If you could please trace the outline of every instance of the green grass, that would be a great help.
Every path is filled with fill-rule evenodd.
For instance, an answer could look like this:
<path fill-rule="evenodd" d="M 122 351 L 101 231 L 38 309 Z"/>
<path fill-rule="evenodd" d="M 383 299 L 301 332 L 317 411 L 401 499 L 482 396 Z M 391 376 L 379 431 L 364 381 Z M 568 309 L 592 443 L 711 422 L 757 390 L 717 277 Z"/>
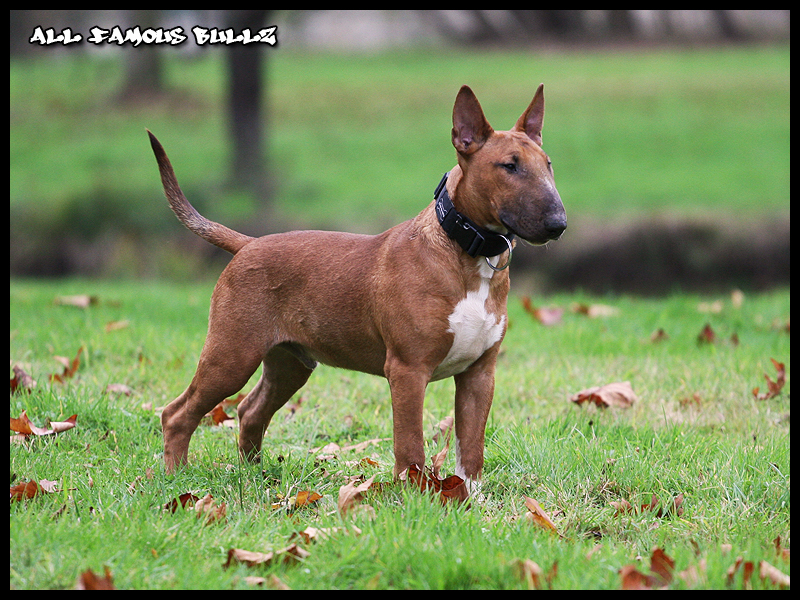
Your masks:
<path fill-rule="evenodd" d="M 568 308 L 559 326 L 543 327 L 524 311 L 517 296 L 509 298 L 510 326 L 498 366 L 495 400 L 488 428 L 483 500 L 467 508 L 444 507 L 412 490 L 390 487 L 365 499 L 375 510 L 375 518 L 352 517 L 362 532 L 305 545 L 311 555 L 300 564 L 222 568 L 230 547 L 264 552 L 285 547 L 292 533 L 308 527 L 341 526 L 335 501 L 346 476 L 361 474 L 389 482 L 393 463 L 390 441 L 343 459 L 373 458 L 379 465 L 350 466 L 336 460 L 317 463 L 307 450 L 332 442 L 342 445 L 391 436 L 391 409 L 387 383 L 380 378 L 320 367 L 300 393 L 302 401 L 294 416 L 282 410 L 267 433 L 265 462 L 256 467 L 238 464 L 235 429 L 201 426 L 191 442 L 189 467 L 170 478 L 162 472 L 160 427 L 156 411 L 183 390 L 191 378 L 204 337 L 211 285 L 96 281 L 33 282 L 13 280 L 10 289 L 10 356 L 39 382 L 34 392 L 11 395 L 11 417 L 25 411 L 37 426 L 78 414 L 76 429 L 10 447 L 11 485 L 30 479 L 59 481 L 59 492 L 10 505 L 10 588 L 71 588 L 81 571 L 110 569 L 118 588 L 244 588 L 246 576 L 276 576 L 292 588 L 525 588 L 512 566 L 517 559 L 531 559 L 547 571 L 557 562 L 556 589 L 614 589 L 620 586 L 619 568 L 634 563 L 645 573 L 650 550 L 659 546 L 676 561 L 676 572 L 706 564 L 695 584 L 676 577 L 670 588 L 722 588 L 735 557 L 769 562 L 789 575 L 790 565 L 775 555 L 772 539 L 790 537 L 789 378 L 780 396 L 756 402 L 750 389 L 765 386 L 764 373 L 775 379 L 770 357 L 789 365 L 789 290 L 745 297 L 739 309 L 729 299 L 676 295 L 660 300 L 555 296 L 532 302 Z M 572 406 L 568 397 L 585 387 L 629 380 L 639 400 L 627 411 Z M 227 505 L 227 522 L 203 526 L 190 512 L 167 513 L 159 507 L 188 490 L 199 496 L 209 493 Z M 616 516 L 610 502 L 648 503 L 653 494 L 665 502 L 682 493 L 685 498 L 683 515 L 659 518 L 650 513 Z M 438 421 L 452 412 L 452 381 L 429 385 L 424 417 L 429 440 Z M 561 538 L 527 523 L 523 496 L 535 497 L 556 523 Z M 306 488 L 324 495 L 317 505 L 288 514 L 269 505 Z M 85 347 L 77 376 L 65 384 L 48 384 L 47 375 L 61 369 L 53 355 L 72 356 Z M 568 310 L 575 301 L 612 305 L 618 315 L 593 320 Z M 52 304 L 56 295 L 95 293 L 100 301 L 86 310 Z M 719 336 L 715 345 L 698 345 L 696 337 L 707 322 Z M 103 393 L 108 383 L 123 383 L 134 389 L 131 397 Z M 700 301 L 723 300 L 721 312 L 699 312 Z M 670 338 L 654 345 L 648 338 L 661 327 Z M 128 320 L 128 327 L 106 333 L 107 322 Z M 451 455 L 444 471 L 454 472 Z M 755 575 L 753 586 L 767 587 Z"/>
<path fill-rule="evenodd" d="M 544 139 L 568 213 L 583 218 L 663 214 L 704 215 L 789 213 L 789 46 L 579 53 L 514 51 L 470 52 L 427 49 L 369 55 L 303 54 L 280 49 L 267 53 L 269 151 L 273 175 L 278 185 L 274 201 L 280 215 L 299 226 L 320 225 L 375 231 L 417 213 L 428 202 L 441 174 L 456 162 L 450 138 L 452 104 L 458 88 L 465 83 L 474 88 L 491 123 L 498 129 L 510 128 L 529 102 L 539 82 L 546 83 L 547 112 Z M 219 53 L 205 53 L 202 59 L 166 58 L 166 79 L 173 97 L 124 108 L 112 100 L 123 75 L 118 60 L 74 54 L 52 59 L 10 62 L 10 203 L 20 228 L 27 217 L 45 228 L 67 223 L 69 227 L 109 227 L 149 234 L 175 224 L 165 207 L 144 128 L 149 127 L 165 144 L 188 197 L 212 219 L 245 222 L 258 204 L 252 198 L 222 191 L 228 170 L 223 64 Z"/>

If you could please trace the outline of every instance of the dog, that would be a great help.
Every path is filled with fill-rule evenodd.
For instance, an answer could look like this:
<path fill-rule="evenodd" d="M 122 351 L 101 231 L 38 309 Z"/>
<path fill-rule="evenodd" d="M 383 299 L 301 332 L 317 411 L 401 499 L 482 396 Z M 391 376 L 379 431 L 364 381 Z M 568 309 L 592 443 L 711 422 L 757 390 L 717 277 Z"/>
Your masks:
<path fill-rule="evenodd" d="M 192 232 L 234 255 L 217 282 L 211 300 L 208 332 L 195 374 L 187 389 L 162 411 L 165 468 L 169 473 L 187 462 L 190 439 L 204 415 L 225 398 L 238 393 L 261 363 L 263 375 L 238 408 L 240 455 L 257 462 L 263 438 L 273 415 L 304 385 L 318 363 L 385 377 L 390 387 L 393 418 L 394 477 L 402 477 L 411 465 L 424 466 L 423 404 L 427 383 L 450 377 L 455 379 L 455 472 L 469 487 L 478 484 L 483 470 L 485 427 L 493 398 L 496 360 L 507 326 L 508 266 L 517 237 L 537 246 L 559 238 L 566 228 L 566 213 L 554 181 L 551 163 L 542 146 L 544 95 L 542 83 L 511 131 L 494 131 L 470 87 L 463 85 L 454 101 L 452 139 L 458 162 L 442 179 L 431 202 L 419 215 L 376 236 L 324 231 L 293 231 L 253 238 L 202 217 L 184 197 L 164 148 L 148 130 L 167 200 L 179 220 Z"/>

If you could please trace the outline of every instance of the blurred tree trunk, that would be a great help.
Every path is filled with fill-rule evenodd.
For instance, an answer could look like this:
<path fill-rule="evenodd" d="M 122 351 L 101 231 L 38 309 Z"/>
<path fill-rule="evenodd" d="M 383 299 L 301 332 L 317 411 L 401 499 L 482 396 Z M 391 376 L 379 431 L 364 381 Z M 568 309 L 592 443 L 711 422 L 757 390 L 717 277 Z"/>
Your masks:
<path fill-rule="evenodd" d="M 231 180 L 233 186 L 246 189 L 262 196 L 267 194 L 269 190 L 263 132 L 266 127 L 266 119 L 262 113 L 263 83 L 263 45 L 258 43 L 244 45 L 236 44 L 228 46 L 226 56 L 229 77 L 228 92 L 228 100 L 229 124 L 233 154 Z M 225 16 L 225 26 L 234 29 L 237 34 L 247 27 L 254 35 L 264 23 L 269 11 L 265 10 L 229 10 Z"/>
<path fill-rule="evenodd" d="M 123 102 L 134 101 L 138 98 L 148 98 L 163 92 L 163 80 L 162 65 L 158 51 L 158 46 L 147 44 L 143 44 L 135 50 L 123 53 L 124 58 L 125 80 L 118 95 L 119 100 Z M 143 30 L 149 28 L 157 28 L 159 21 L 159 10 L 127 10 L 130 23 L 140 26 Z"/>

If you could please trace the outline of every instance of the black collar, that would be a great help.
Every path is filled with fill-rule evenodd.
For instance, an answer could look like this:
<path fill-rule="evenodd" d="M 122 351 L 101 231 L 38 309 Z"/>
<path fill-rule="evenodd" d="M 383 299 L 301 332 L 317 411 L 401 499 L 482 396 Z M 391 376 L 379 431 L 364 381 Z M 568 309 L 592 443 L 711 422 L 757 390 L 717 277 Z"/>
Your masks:
<path fill-rule="evenodd" d="M 514 235 L 510 234 L 503 235 L 478 226 L 466 216 L 458 212 L 455 208 L 446 189 L 446 184 L 448 173 L 445 173 L 434 193 L 436 215 L 440 224 L 449 237 L 454 240 L 472 257 L 480 256 L 493 257 L 503 253 L 509 249 Z"/>

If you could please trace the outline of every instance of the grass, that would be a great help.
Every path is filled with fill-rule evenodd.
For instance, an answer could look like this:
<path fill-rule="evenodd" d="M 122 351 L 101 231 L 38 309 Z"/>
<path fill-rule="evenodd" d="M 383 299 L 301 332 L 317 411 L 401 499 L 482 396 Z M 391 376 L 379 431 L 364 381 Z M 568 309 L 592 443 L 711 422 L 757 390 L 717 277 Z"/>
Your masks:
<path fill-rule="evenodd" d="M 267 434 L 265 460 L 259 467 L 238 464 L 235 429 L 202 425 L 192 440 L 190 466 L 171 478 L 163 475 L 158 408 L 173 399 L 189 383 L 204 336 L 211 285 L 71 280 L 58 282 L 12 280 L 10 290 L 11 358 L 39 381 L 34 392 L 11 395 L 11 417 L 25 411 L 37 426 L 78 414 L 76 429 L 10 446 L 11 485 L 31 479 L 57 481 L 59 491 L 10 505 L 10 588 L 18 589 L 71 588 L 81 572 L 109 567 L 118 588 L 248 588 L 247 576 L 275 577 L 294 589 L 327 588 L 489 589 L 526 587 L 512 566 L 519 559 L 532 559 L 547 572 L 558 563 L 552 586 L 559 589 L 617 589 L 620 567 L 633 564 L 646 573 L 650 551 L 658 546 L 676 561 L 675 572 L 699 569 L 696 581 L 675 576 L 669 588 L 721 589 L 737 556 L 756 563 L 765 560 L 788 574 L 791 565 L 775 555 L 774 538 L 790 538 L 789 379 L 778 397 L 756 402 L 750 390 L 776 376 L 770 357 L 789 365 L 789 291 L 747 296 L 737 309 L 730 299 L 676 295 L 659 300 L 554 296 L 532 302 L 567 308 L 560 324 L 545 328 L 525 313 L 517 296 L 510 297 L 510 326 L 498 367 L 495 401 L 488 429 L 483 499 L 470 508 L 449 506 L 398 485 L 366 497 L 376 515 L 340 519 L 335 498 L 348 476 L 361 474 L 389 482 L 393 461 L 390 441 L 336 460 L 318 461 L 308 451 L 332 442 L 342 445 L 391 436 L 391 406 L 385 380 L 321 366 L 302 391 L 297 412 L 281 411 Z M 309 526 L 330 527 L 354 524 L 363 531 L 303 545 L 311 554 L 300 563 L 222 569 L 230 547 L 263 552 L 286 547 L 292 534 Z M 625 379 L 630 382 L 639 399 L 628 411 L 573 406 L 568 397 L 582 388 Z M 160 507 L 188 490 L 227 503 L 227 521 L 205 525 L 188 511 L 166 512 Z M 427 431 L 452 411 L 452 381 L 429 385 L 424 417 Z M 649 511 L 615 516 L 611 502 L 648 503 L 654 494 L 664 503 L 684 494 L 683 514 L 658 517 Z M 61 369 L 53 355 L 73 356 L 82 345 L 84 350 L 76 376 L 64 384 L 49 384 L 47 375 Z M 535 498 L 554 521 L 560 537 L 527 522 L 524 496 Z M 270 506 L 302 490 L 315 490 L 323 499 L 291 513 Z M 614 306 L 617 315 L 593 319 L 568 310 L 572 301 Z M 99 301 L 86 309 L 54 305 L 55 296 L 94 293 Z M 707 322 L 718 336 L 714 344 L 698 344 L 697 335 Z M 109 383 L 124 383 L 134 391 L 131 396 L 104 393 Z M 718 312 L 700 312 L 699 303 L 721 300 Z M 650 342 L 650 335 L 661 327 L 670 337 L 659 343 Z M 124 320 L 128 326 L 106 333 L 105 324 Z M 345 463 L 370 456 L 377 465 Z M 754 574 L 753 587 L 771 587 Z M 452 455 L 443 470 L 453 473 Z M 732 587 L 741 586 L 741 568 Z M 430 444 L 429 456 L 442 447 Z"/>
<path fill-rule="evenodd" d="M 579 53 L 512 51 L 475 53 L 425 49 L 369 55 L 306 54 L 281 50 L 267 53 L 269 150 L 272 174 L 278 184 L 274 201 L 281 217 L 295 224 L 377 231 L 415 214 L 427 203 L 440 176 L 456 162 L 449 135 L 453 100 L 459 87 L 468 82 L 476 92 L 491 123 L 498 129 L 510 128 L 529 102 L 539 82 L 546 83 L 547 113 L 544 138 L 569 215 L 584 218 L 664 214 L 703 215 L 787 213 L 789 204 L 789 46 Z M 10 203 L 20 228 L 28 217 L 46 228 L 65 223 L 85 235 L 106 226 L 147 235 L 175 224 L 165 205 L 144 129 L 155 131 L 167 149 L 188 197 L 211 218 L 234 224 L 248 221 L 260 201 L 220 189 L 228 168 L 223 64 L 219 52 L 192 60 L 165 53 L 166 81 L 172 93 L 168 99 L 124 107 L 113 99 L 122 77 L 122 62 L 108 58 L 74 54 L 53 59 L 10 62 Z"/>

